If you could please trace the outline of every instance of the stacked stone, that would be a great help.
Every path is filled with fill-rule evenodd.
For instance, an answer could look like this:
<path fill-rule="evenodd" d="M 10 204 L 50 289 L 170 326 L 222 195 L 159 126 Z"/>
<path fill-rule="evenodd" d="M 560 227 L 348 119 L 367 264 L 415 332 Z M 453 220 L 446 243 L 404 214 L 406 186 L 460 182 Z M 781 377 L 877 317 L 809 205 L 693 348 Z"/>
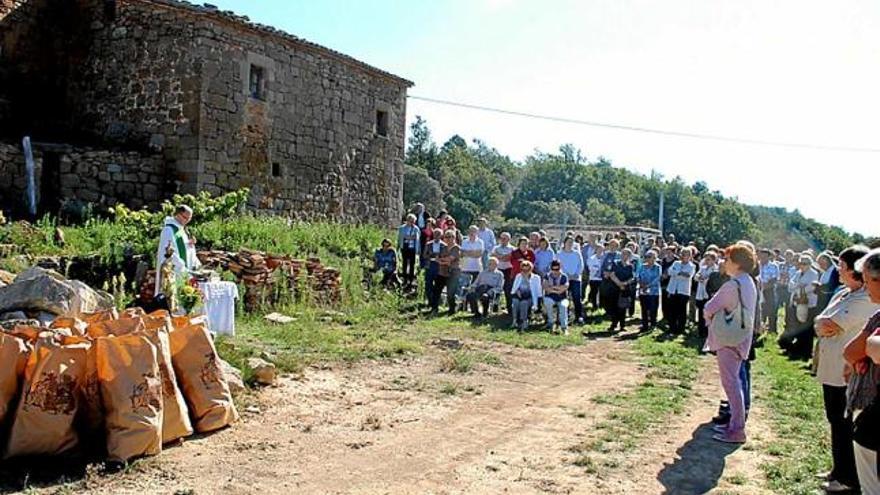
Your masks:
<path fill-rule="evenodd" d="M 340 302 L 341 288 L 341 273 L 336 268 L 323 268 L 321 271 L 316 273 L 313 278 L 312 287 L 320 302 L 325 304 L 332 303 L 336 303 Z"/>
<path fill-rule="evenodd" d="M 243 248 L 238 254 L 215 250 L 198 252 L 198 257 L 206 268 L 227 270 L 233 273 L 245 287 L 244 301 L 246 310 L 255 310 L 265 302 L 270 302 L 278 297 L 279 282 L 286 282 L 286 288 L 296 296 L 301 286 L 309 289 L 317 302 L 326 304 L 339 302 L 341 298 L 341 273 L 336 268 L 325 268 L 317 257 L 305 260 L 292 258 L 288 256 L 277 256 Z M 304 272 L 306 276 L 304 286 L 299 283 Z"/>

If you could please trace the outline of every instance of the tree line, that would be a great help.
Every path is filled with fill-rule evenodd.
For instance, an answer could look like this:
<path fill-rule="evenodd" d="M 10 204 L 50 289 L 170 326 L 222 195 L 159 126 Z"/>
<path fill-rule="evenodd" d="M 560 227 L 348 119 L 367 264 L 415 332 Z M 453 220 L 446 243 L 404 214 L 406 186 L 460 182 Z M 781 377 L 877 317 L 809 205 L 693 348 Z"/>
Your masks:
<path fill-rule="evenodd" d="M 521 162 L 513 161 L 477 138 L 470 144 L 456 134 L 439 147 L 434 141 L 426 121 L 418 115 L 410 127 L 405 162 L 404 201 L 408 206 L 421 201 L 432 213 L 444 208 L 464 226 L 470 225 L 478 216 L 486 215 L 496 222 L 580 225 L 591 224 L 639 226 L 657 228 L 661 191 L 665 197 L 664 230 L 687 242 L 692 240 L 703 246 L 709 243 L 726 244 L 741 239 L 751 239 L 764 246 L 799 249 L 829 249 L 837 252 L 853 243 L 870 241 L 860 235 L 804 217 L 798 210 L 747 205 L 713 190 L 703 181 L 688 185 L 680 176 L 669 180 L 656 172 L 648 176 L 617 167 L 604 156 L 590 162 L 579 149 L 567 143 L 554 153 L 536 152 Z"/>

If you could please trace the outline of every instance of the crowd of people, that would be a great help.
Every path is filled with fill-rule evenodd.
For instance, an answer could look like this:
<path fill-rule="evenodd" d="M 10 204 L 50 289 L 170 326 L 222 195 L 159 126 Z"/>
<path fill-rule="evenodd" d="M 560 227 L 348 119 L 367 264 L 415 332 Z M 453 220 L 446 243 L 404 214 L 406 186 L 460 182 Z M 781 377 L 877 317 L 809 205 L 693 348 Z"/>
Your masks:
<path fill-rule="evenodd" d="M 526 332 L 535 321 L 568 336 L 571 326 L 606 318 L 611 332 L 623 331 L 639 305 L 641 331 L 651 331 L 663 320 L 669 333 L 684 334 L 689 325 L 705 343 L 703 350 L 716 356 L 721 384 L 726 396 L 715 419 L 716 440 L 731 443 L 745 443 L 747 419 L 751 403 L 751 367 L 759 334 L 775 335 L 782 350 L 794 359 L 812 359 L 814 372 L 822 385 L 826 414 L 831 430 L 833 470 L 823 474 L 825 491 L 835 493 L 861 488 L 863 493 L 880 494 L 877 451 L 880 446 L 880 393 L 880 251 L 854 245 L 839 253 L 758 248 L 746 240 L 725 247 L 678 243 L 674 235 L 630 237 L 626 231 L 606 234 L 566 232 L 560 240 L 552 239 L 543 230 L 513 239 L 508 231 L 496 235 L 484 217 L 462 232 L 447 211 L 432 216 L 418 203 L 398 229 L 397 250 L 388 238 L 375 255 L 375 270 L 383 272 L 383 284 L 417 293 L 418 273 L 423 272 L 425 303 L 431 314 L 437 314 L 444 301 L 449 315 L 463 309 L 482 319 L 494 312 L 505 315 L 513 329 Z M 403 261 L 398 271 L 397 253 Z"/>

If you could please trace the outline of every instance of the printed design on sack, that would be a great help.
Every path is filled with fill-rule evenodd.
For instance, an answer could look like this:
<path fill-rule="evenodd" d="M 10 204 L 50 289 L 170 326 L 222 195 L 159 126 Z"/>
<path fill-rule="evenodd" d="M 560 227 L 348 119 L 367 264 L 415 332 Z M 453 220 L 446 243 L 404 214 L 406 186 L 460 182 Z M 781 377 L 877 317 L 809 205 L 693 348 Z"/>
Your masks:
<path fill-rule="evenodd" d="M 76 398 L 75 394 L 76 384 L 74 377 L 67 375 L 58 376 L 55 372 L 49 372 L 42 376 L 29 392 L 25 401 L 25 407 L 30 406 L 54 415 L 70 415 L 76 410 Z"/>
<path fill-rule="evenodd" d="M 217 356 L 214 352 L 209 352 L 204 355 L 206 361 L 200 373 L 200 378 L 204 386 L 209 389 L 212 388 L 221 382 L 221 372 Z"/>
<path fill-rule="evenodd" d="M 156 410 L 161 409 L 162 405 L 160 394 L 161 394 L 161 385 L 153 373 L 147 373 L 142 376 L 143 380 L 135 386 L 130 397 L 131 404 L 131 408 L 136 411 L 143 409 L 152 409 Z"/>
<path fill-rule="evenodd" d="M 84 395 L 92 400 L 100 396 L 100 384 L 97 373 L 89 373 L 86 378 L 84 390 Z"/>
<path fill-rule="evenodd" d="M 164 362 L 160 364 L 160 374 L 162 381 L 162 389 L 164 397 L 169 398 L 175 397 L 175 387 L 174 383 L 171 379 L 172 369 Z"/>

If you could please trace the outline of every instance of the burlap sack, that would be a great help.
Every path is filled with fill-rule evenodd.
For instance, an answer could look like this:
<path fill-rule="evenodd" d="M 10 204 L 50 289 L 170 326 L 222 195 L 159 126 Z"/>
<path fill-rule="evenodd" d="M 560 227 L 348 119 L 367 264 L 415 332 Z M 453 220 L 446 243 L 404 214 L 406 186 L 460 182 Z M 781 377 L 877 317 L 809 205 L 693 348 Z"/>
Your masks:
<path fill-rule="evenodd" d="M 111 309 L 93 312 L 91 313 L 82 313 L 79 318 L 88 324 L 95 323 L 102 321 L 119 319 L 118 311 L 114 308 Z"/>
<path fill-rule="evenodd" d="M 84 379 L 88 344 L 83 342 L 68 344 L 53 336 L 43 336 L 38 339 L 26 365 L 24 385 L 19 401 L 4 458 L 31 455 L 59 455 L 78 445 L 79 439 L 74 427 L 75 416 L 82 401 L 82 387 Z"/>
<path fill-rule="evenodd" d="M 59 329 L 66 328 L 70 329 L 72 335 L 79 336 L 85 336 L 88 325 L 87 323 L 77 318 L 71 317 L 58 317 L 49 326 L 50 329 Z"/>
<path fill-rule="evenodd" d="M 129 319 L 106 320 L 89 324 L 87 330 L 88 337 L 95 339 L 100 337 L 117 336 L 121 336 L 142 331 L 144 327 L 141 318 L 127 318 Z"/>
<path fill-rule="evenodd" d="M 208 432 L 228 426 L 239 418 L 226 380 L 219 364 L 219 357 L 207 329 L 202 325 L 193 325 L 176 329 L 170 335 L 173 366 L 187 402 L 193 416 L 195 429 L 199 432 Z"/>
<path fill-rule="evenodd" d="M 125 462 L 135 457 L 158 454 L 161 450 L 162 404 L 162 386 L 156 356 L 156 348 L 142 335 L 131 334 L 117 337 L 104 337 L 96 339 L 98 376 L 105 413 L 108 458 L 112 461 Z"/>
<path fill-rule="evenodd" d="M 193 428 L 189 416 L 188 408 L 182 392 L 177 384 L 177 379 L 172 365 L 169 335 L 171 324 L 170 318 L 165 317 L 145 316 L 143 320 L 145 328 L 143 333 L 156 348 L 157 352 L 157 361 L 162 382 L 163 408 L 162 441 L 168 443 L 193 434 Z"/>
<path fill-rule="evenodd" d="M 17 337 L 0 332 L 0 425 L 2 425 L 7 415 L 12 409 L 13 400 L 18 396 L 20 386 L 23 381 L 25 368 L 30 351 L 25 341 Z"/>

